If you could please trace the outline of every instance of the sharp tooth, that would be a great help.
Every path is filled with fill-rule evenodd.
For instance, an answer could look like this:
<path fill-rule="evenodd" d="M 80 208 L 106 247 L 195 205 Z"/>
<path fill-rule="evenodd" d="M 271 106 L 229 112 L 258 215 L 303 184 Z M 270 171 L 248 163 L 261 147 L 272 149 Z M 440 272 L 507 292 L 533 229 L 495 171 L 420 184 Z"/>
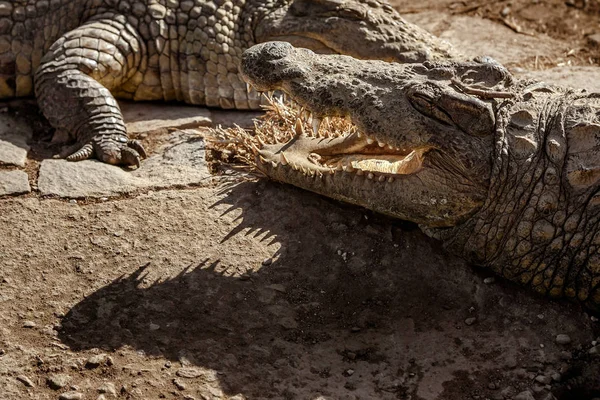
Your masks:
<path fill-rule="evenodd" d="M 388 145 L 388 147 L 390 150 L 394 150 L 394 147 L 392 145 Z"/>
<path fill-rule="evenodd" d="M 370 172 L 367 174 L 367 178 L 371 180 L 374 178 L 374 174 Z"/>
<path fill-rule="evenodd" d="M 272 168 L 273 166 L 274 168 L 278 166 L 277 162 L 273 161 L 271 161 Z"/>
<path fill-rule="evenodd" d="M 246 82 L 246 87 L 247 93 L 250 93 L 252 89 L 252 86 L 250 84 Z"/>
<path fill-rule="evenodd" d="M 382 142 L 378 142 L 379 147 L 383 147 L 382 148 L 386 146 L 386 144 Z"/>
<path fill-rule="evenodd" d="M 261 146 L 263 147 L 267 144 L 263 141 L 265 140 L 262 140 L 260 136 L 256 135 L 258 136 L 255 136 L 257 141 L 258 141 Z"/>
<path fill-rule="evenodd" d="M 263 156 L 259 156 L 259 160 L 262 164 L 266 164 L 267 162 L 267 161 Z"/>
<path fill-rule="evenodd" d="M 267 94 L 269 98 L 273 98 L 274 94 L 274 91 L 267 91 Z"/>
<path fill-rule="evenodd" d="M 364 135 L 360 132 L 356 132 L 357 137 L 360 138 Z"/>
<path fill-rule="evenodd" d="M 321 124 L 321 119 L 317 117 L 313 117 L 312 122 L 312 126 L 313 132 L 315 136 L 318 136 L 319 128 Z"/>
<path fill-rule="evenodd" d="M 299 117 L 298 119 L 297 117 L 294 129 L 296 134 L 296 135 L 300 136 L 304 134 L 302 121 Z"/>
<path fill-rule="evenodd" d="M 353 172 L 355 170 L 353 166 L 350 164 L 348 165 L 347 165 L 345 170 L 347 170 L 349 172 Z"/>
<path fill-rule="evenodd" d="M 393 177 L 389 177 L 388 180 L 389 184 L 390 183 L 394 182 L 394 178 Z"/>
<path fill-rule="evenodd" d="M 379 176 L 378 180 L 379 182 L 383 182 L 387 179 L 386 178 L 384 175 L 380 175 L 382 176 Z"/>
<path fill-rule="evenodd" d="M 359 169 L 356 170 L 356 175 L 362 176 L 364 174 L 363 170 Z"/>
<path fill-rule="evenodd" d="M 337 172 L 338 171 L 346 170 L 343 168 L 345 167 L 340 164 L 338 164 L 336 168 Z"/>
<path fill-rule="evenodd" d="M 285 166 L 289 164 L 289 162 L 285 156 L 284 153 L 281 153 L 280 158 L 280 163 Z"/>
<path fill-rule="evenodd" d="M 371 144 L 375 142 L 375 140 L 371 138 L 367 137 L 367 144 Z"/>
<path fill-rule="evenodd" d="M 251 146 L 251 148 L 256 155 L 257 153 L 258 155 L 259 151 L 258 147 L 254 144 L 249 145 Z"/>

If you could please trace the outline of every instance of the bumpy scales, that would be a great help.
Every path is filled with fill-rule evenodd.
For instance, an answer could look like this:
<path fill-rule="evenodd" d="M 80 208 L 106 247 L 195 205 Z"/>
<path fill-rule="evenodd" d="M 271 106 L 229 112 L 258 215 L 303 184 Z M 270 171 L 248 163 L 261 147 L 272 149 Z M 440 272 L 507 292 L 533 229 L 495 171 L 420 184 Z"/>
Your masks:
<path fill-rule="evenodd" d="M 393 216 L 419 223 L 426 233 L 443 241 L 450 250 L 509 279 L 529 286 L 543 294 L 577 300 L 594 310 L 600 310 L 600 110 L 600 94 L 570 90 L 529 81 L 516 81 L 503 67 L 491 60 L 403 65 L 376 61 L 363 61 L 344 56 L 318 55 L 307 49 L 296 49 L 287 43 L 273 42 L 255 46 L 245 52 L 241 67 L 243 75 L 259 90 L 283 90 L 305 110 L 312 112 L 313 128 L 318 132 L 324 117 L 349 118 L 353 124 L 346 135 L 334 138 L 309 137 L 304 122 L 286 117 L 278 129 L 295 132 L 287 143 L 258 144 L 253 150 L 258 168 L 270 177 L 331 197 L 360 205 Z"/>
<path fill-rule="evenodd" d="M 76 141 L 62 155 L 71 160 L 80 160 L 94 155 L 103 161 L 114 164 L 137 165 L 145 154 L 140 144 L 127 138 L 124 122 L 115 99 L 181 101 L 191 104 L 232 109 L 257 109 L 261 103 L 257 92 L 248 91 L 238 72 L 239 59 L 245 49 L 256 43 L 278 38 L 323 52 L 348 54 L 363 58 L 377 58 L 402 62 L 444 58 L 451 55 L 447 45 L 416 27 L 405 22 L 389 5 L 373 0 L 35 0 L 0 1 L 0 99 L 36 94 L 40 108 L 57 131 L 55 141 Z"/>

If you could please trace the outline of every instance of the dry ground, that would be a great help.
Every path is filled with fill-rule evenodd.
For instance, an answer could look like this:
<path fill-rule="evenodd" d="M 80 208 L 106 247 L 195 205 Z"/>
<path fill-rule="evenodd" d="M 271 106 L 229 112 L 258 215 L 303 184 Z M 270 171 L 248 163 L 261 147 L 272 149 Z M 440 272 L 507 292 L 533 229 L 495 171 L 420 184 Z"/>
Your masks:
<path fill-rule="evenodd" d="M 587 353 L 600 333 L 597 321 L 574 304 L 546 300 L 453 257 L 411 224 L 378 216 L 368 211 L 335 202 L 289 187 L 233 173 L 214 177 L 194 186 L 137 192 L 125 197 L 74 200 L 42 197 L 36 189 L 29 195 L 0 199 L 0 399 L 113 399 L 447 399 L 552 399 L 589 399 L 600 395 L 599 370 L 586 369 L 595 359 Z M 588 1 L 426 1 L 417 2 L 396 1 L 398 8 L 434 32 L 478 51 L 483 42 L 469 43 L 469 36 L 451 25 L 492 22 L 518 36 L 510 51 L 489 49 L 503 53 L 512 68 L 541 69 L 558 64 L 597 65 L 599 53 L 591 37 L 600 31 L 598 2 Z M 556 53 L 524 54 L 520 39 L 548 47 Z M 40 152 L 34 152 L 26 170 L 34 180 Z M 154 149 L 165 137 L 148 137 L 145 144 Z M 568 335 L 571 343 L 559 343 L 557 335 Z"/>

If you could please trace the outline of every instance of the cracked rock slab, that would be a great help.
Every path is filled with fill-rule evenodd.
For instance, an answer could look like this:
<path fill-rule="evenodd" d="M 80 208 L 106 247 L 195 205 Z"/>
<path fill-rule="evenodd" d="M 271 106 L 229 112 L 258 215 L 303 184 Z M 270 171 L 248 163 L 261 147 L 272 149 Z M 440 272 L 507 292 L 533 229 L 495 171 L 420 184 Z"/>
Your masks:
<path fill-rule="evenodd" d="M 32 133 L 31 127 L 24 121 L 19 120 L 8 114 L 4 113 L 0 113 L 0 164 L 4 164 L 13 165 L 21 167 L 25 167 L 26 157 L 30 147 L 27 145 L 27 141 L 31 139 Z"/>
<path fill-rule="evenodd" d="M 160 189 L 193 185 L 197 186 L 207 183 L 211 176 L 206 168 L 204 140 L 196 130 L 176 131 L 169 134 L 169 141 L 147 159 L 143 161 L 141 167 L 135 170 L 131 170 L 103 163 L 96 160 L 86 160 L 78 162 L 69 162 L 65 160 L 42 160 L 38 182 L 38 188 L 42 195 L 54 195 L 67 198 L 108 197 L 131 193 L 141 190 Z"/>
<path fill-rule="evenodd" d="M 7 195 L 13 195 L 27 193 L 31 192 L 31 188 L 28 179 L 28 175 L 22 171 L 14 170 L 12 171 L 0 171 L 0 196 Z"/>
<path fill-rule="evenodd" d="M 119 102 L 120 107 L 129 133 L 132 134 L 149 133 L 167 129 L 185 129 L 203 127 L 208 127 L 212 125 L 211 111 L 205 108 L 201 107 L 188 106 L 180 104 L 149 103 Z"/>

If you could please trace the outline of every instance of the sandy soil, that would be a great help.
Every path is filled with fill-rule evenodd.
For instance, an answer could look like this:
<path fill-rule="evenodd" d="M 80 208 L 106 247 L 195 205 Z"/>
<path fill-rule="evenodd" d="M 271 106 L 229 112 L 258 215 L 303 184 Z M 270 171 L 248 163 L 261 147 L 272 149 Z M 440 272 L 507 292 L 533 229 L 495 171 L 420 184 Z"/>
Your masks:
<path fill-rule="evenodd" d="M 424 236 L 415 225 L 384 217 L 292 188 L 231 172 L 192 187 L 147 192 L 104 201 L 43 198 L 37 193 L 0 200 L 0 399 L 328 399 L 521 399 L 590 399 L 600 395 L 600 370 L 592 350 L 600 333 L 597 320 L 576 305 L 544 299 L 447 254 L 439 243 Z M 588 37 L 600 31 L 597 1 L 502 1 L 466 2 L 425 0 L 420 2 L 396 1 L 396 5 L 412 18 L 428 18 L 426 13 L 436 12 L 496 21 L 526 36 L 545 35 L 576 51 L 561 55 L 574 64 L 598 65 L 599 53 Z M 544 61 L 529 59 L 514 67 L 544 68 Z M 35 176 L 35 161 L 48 155 L 33 150 L 28 172 Z M 145 138 L 150 149 L 162 139 Z M 48 131 L 37 125 L 38 138 Z"/>

